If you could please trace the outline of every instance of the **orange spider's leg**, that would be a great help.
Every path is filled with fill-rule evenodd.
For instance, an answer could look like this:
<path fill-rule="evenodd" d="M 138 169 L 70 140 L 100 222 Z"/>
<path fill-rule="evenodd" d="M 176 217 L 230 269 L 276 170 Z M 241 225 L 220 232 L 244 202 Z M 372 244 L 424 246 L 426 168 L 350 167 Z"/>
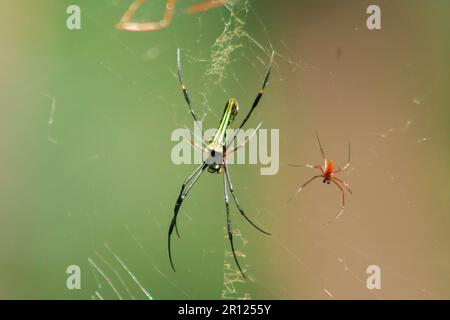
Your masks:
<path fill-rule="evenodd" d="M 134 31 L 138 32 L 143 31 L 152 31 L 161 29 L 166 27 L 170 24 L 172 19 L 174 15 L 175 4 L 175 0 L 166 0 L 165 9 L 163 19 L 157 22 L 132 22 L 131 20 L 136 12 L 139 8 L 146 0 L 135 0 L 124 14 L 116 26 L 116 28 L 127 31 Z"/>
<path fill-rule="evenodd" d="M 193 5 L 187 8 L 187 12 L 190 14 L 198 13 L 200 12 L 209 10 L 225 4 L 230 1 L 228 0 L 209 0 L 195 5 Z"/>
<path fill-rule="evenodd" d="M 303 190 L 303 188 L 307 186 L 309 183 L 318 178 L 323 177 L 323 175 L 316 175 L 310 179 L 297 189 L 297 190 L 294 194 L 287 202 L 291 202 L 297 195 L 299 193 Z"/>
<path fill-rule="evenodd" d="M 345 208 L 345 194 L 344 190 L 339 184 L 339 183 L 332 179 L 331 181 L 338 187 L 342 194 L 342 205 L 341 209 L 334 219 L 333 219 L 327 222 L 330 223 L 331 223 L 337 220 L 341 217 L 344 212 Z"/>
<path fill-rule="evenodd" d="M 350 141 L 348 144 L 348 160 L 344 167 L 343 168 L 339 168 L 334 172 L 342 172 L 346 170 L 350 165 L 350 158 L 351 154 L 350 145 Z"/>
<path fill-rule="evenodd" d="M 316 136 L 319 146 L 322 156 L 323 160 L 326 161 L 326 158 L 325 153 L 322 146 L 319 136 L 317 129 L 316 132 Z"/>
<path fill-rule="evenodd" d="M 319 165 L 303 164 L 288 164 L 288 166 L 293 167 L 302 167 L 314 169 L 321 169 L 322 167 L 323 166 Z"/>
<path fill-rule="evenodd" d="M 334 179 L 342 184 L 343 187 L 351 194 L 352 194 L 352 191 L 349 185 L 350 184 L 348 184 L 343 180 L 339 178 L 334 176 L 333 179 Z"/>

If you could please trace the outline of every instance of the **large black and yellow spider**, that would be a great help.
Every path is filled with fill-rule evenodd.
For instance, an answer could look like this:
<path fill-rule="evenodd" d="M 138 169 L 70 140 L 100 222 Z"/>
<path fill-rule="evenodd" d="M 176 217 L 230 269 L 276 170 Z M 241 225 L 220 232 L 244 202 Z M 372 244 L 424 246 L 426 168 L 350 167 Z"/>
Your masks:
<path fill-rule="evenodd" d="M 249 141 L 247 140 L 240 146 L 228 151 L 238 133 L 245 124 L 258 104 L 263 94 L 269 79 L 274 53 L 272 53 L 270 61 L 266 71 L 263 83 L 248 113 L 234 134 L 231 139 L 227 140 L 227 129 L 229 129 L 238 112 L 238 104 L 236 100 L 232 98 L 227 101 L 218 129 L 212 140 L 205 144 L 207 148 L 202 148 L 208 155 L 207 159 L 185 180 L 182 186 L 174 208 L 173 218 L 172 218 L 168 233 L 168 250 L 170 262 L 173 269 L 175 271 L 171 253 L 171 236 L 175 228 L 178 237 L 177 218 L 181 205 L 203 172 L 207 168 L 209 173 L 224 173 L 224 194 L 227 222 L 228 235 L 233 255 L 240 272 L 245 279 L 245 275 L 240 266 L 235 252 L 229 206 L 228 190 L 231 193 L 232 197 L 241 215 L 255 228 L 265 234 L 271 235 L 259 227 L 246 215 L 238 200 L 232 185 L 226 158 L 230 154 Z M 184 97 L 194 121 L 197 123 L 198 119 L 193 109 L 187 89 L 183 82 L 180 59 L 180 51 L 178 48 L 177 56 L 178 75 Z"/>

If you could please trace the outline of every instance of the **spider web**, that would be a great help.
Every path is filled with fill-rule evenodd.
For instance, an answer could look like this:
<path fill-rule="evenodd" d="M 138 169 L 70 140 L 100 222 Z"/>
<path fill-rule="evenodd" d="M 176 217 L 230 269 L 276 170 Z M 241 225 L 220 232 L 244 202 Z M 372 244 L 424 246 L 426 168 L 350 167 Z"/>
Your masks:
<path fill-rule="evenodd" d="M 236 265 L 234 260 L 233 253 L 229 250 L 225 250 L 224 261 L 224 285 L 221 296 L 222 299 L 234 299 L 247 300 L 251 299 L 251 294 L 246 291 L 245 285 L 245 281 Z M 233 232 L 233 236 L 236 247 L 240 248 L 236 253 L 237 256 L 245 272 L 247 272 L 249 265 L 246 260 L 245 249 L 247 242 L 243 236 L 239 229 L 238 229 Z M 228 241 L 228 235 L 225 236 L 225 241 Z M 224 227 L 224 232 L 226 231 Z"/>

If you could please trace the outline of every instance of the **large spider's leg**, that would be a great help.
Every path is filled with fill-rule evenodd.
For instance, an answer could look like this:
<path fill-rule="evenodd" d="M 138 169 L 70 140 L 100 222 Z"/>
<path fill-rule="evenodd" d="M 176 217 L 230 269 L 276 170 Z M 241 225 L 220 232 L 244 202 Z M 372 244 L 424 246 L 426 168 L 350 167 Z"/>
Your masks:
<path fill-rule="evenodd" d="M 259 129 L 262 124 L 263 123 L 259 123 L 259 124 L 255 129 L 250 136 L 247 137 L 243 143 L 233 149 L 229 152 L 227 150 L 226 154 L 229 155 L 243 147 L 254 137 L 256 133 Z M 232 139 L 231 141 L 233 141 Z"/>
<path fill-rule="evenodd" d="M 227 224 L 227 230 L 232 252 L 234 259 L 239 270 L 243 277 L 246 278 L 246 277 L 242 270 L 237 258 L 235 251 L 233 240 L 232 228 L 230 215 L 229 208 L 228 188 L 227 179 L 225 175 L 224 176 L 224 197 L 226 210 Z"/>
<path fill-rule="evenodd" d="M 318 178 L 323 177 L 322 175 L 317 175 L 315 176 L 310 179 L 297 189 L 297 190 L 294 194 L 287 202 L 291 202 L 304 187 L 314 180 Z"/>
<path fill-rule="evenodd" d="M 208 144 L 204 142 L 204 140 L 193 132 L 189 128 L 185 127 L 185 129 L 189 132 L 191 136 L 187 137 L 190 141 L 191 145 L 192 145 L 201 149 L 205 152 L 208 152 L 209 154 L 208 148 Z M 201 146 L 195 142 L 195 139 L 201 141 Z"/>
<path fill-rule="evenodd" d="M 231 193 L 234 201 L 239 211 L 244 218 L 255 228 L 261 232 L 265 234 L 270 235 L 271 234 L 256 225 L 245 213 L 240 204 L 234 191 L 229 173 L 227 163 L 226 165 L 226 161 L 224 164 L 225 178 L 226 179 Z"/>
<path fill-rule="evenodd" d="M 190 144 L 194 147 L 204 152 L 208 152 L 209 151 L 205 148 L 199 145 L 193 141 L 192 137 L 190 137 L 189 140 Z"/>
<path fill-rule="evenodd" d="M 175 0 L 166 0 L 165 9 L 163 19 L 157 22 L 132 22 L 131 20 L 135 13 L 139 8 L 146 0 L 135 0 L 130 6 L 117 24 L 116 28 L 126 31 L 138 31 L 136 32 L 145 31 L 152 31 L 161 29 L 166 27 L 170 24 L 172 19 L 174 15 L 175 4 Z"/>
<path fill-rule="evenodd" d="M 320 141 L 319 135 L 317 129 L 316 131 L 316 136 L 319 146 L 323 159 L 325 160 L 326 158 L 322 145 Z"/>
<path fill-rule="evenodd" d="M 179 238 L 180 236 L 179 231 L 176 222 L 176 218 L 177 214 L 182 202 L 187 195 L 198 177 L 195 177 L 194 181 L 189 186 L 187 190 L 185 192 L 185 188 L 192 179 L 194 176 L 199 175 L 199 171 L 201 170 L 204 163 L 198 167 L 185 181 L 182 185 L 179 196 L 178 196 L 176 204 L 174 210 L 175 226 L 176 233 Z"/>
<path fill-rule="evenodd" d="M 347 191 L 351 194 L 352 194 L 352 190 L 351 190 L 349 185 L 343 180 L 337 177 L 335 177 L 331 178 L 341 183 Z"/>
<path fill-rule="evenodd" d="M 260 100 L 264 93 L 264 90 L 268 82 L 270 74 L 274 56 L 275 52 L 273 51 L 271 55 L 270 61 L 265 74 L 264 80 L 259 92 L 256 97 L 253 103 L 251 108 L 246 116 L 238 128 L 235 132 L 231 140 L 227 143 L 226 148 L 227 150 L 237 135 L 248 120 L 251 115 L 253 111 L 257 106 Z"/>
<path fill-rule="evenodd" d="M 182 75 L 182 71 L 180 57 L 180 50 L 178 47 L 177 52 L 177 64 L 178 76 L 181 87 L 183 94 L 183 95 L 188 106 L 191 114 L 203 137 L 202 129 L 201 131 L 201 129 L 198 123 L 198 119 L 196 114 L 194 110 L 193 109 L 190 97 L 186 87 L 184 83 Z"/>
<path fill-rule="evenodd" d="M 175 227 L 178 237 L 179 235 L 178 230 L 176 225 L 176 221 L 179 210 L 183 201 L 190 191 L 198 179 L 207 167 L 206 160 L 188 177 L 181 187 L 180 194 L 177 199 L 174 209 L 174 214 L 169 228 L 168 235 L 168 249 L 169 259 L 173 270 L 175 271 L 174 265 L 172 260 L 171 251 L 171 236 Z M 186 190 L 186 185 L 191 181 L 193 181 L 189 185 Z"/>
<path fill-rule="evenodd" d="M 187 12 L 191 14 L 209 10 L 219 6 L 227 3 L 230 0 L 209 0 L 198 4 L 192 5 L 189 8 L 188 6 Z"/>
<path fill-rule="evenodd" d="M 338 187 L 342 194 L 342 207 L 340 211 L 333 220 L 331 220 L 327 223 L 329 223 L 333 222 L 337 220 L 341 217 L 344 212 L 345 208 L 345 193 L 343 188 L 333 179 L 330 180 Z"/>

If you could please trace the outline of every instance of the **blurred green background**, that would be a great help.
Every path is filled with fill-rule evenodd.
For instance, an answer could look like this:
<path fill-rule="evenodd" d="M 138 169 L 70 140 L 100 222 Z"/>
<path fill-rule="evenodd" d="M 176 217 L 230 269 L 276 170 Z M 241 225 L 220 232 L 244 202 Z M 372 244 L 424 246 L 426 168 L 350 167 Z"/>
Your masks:
<path fill-rule="evenodd" d="M 114 27 L 132 0 L 72 1 L 56 0 L 1 2 L 0 101 L 0 299 L 33 299 L 147 298 L 115 257 L 115 253 L 154 299 L 242 298 L 267 299 L 354 298 L 450 298 L 449 176 L 449 54 L 449 1 L 338 1 L 234 1 L 218 8 L 190 16 L 184 10 L 196 1 L 177 1 L 172 24 L 161 31 L 134 33 L 118 30 Z M 175 143 L 169 139 L 174 129 L 193 126 L 176 78 L 176 47 L 182 48 L 183 72 L 198 114 L 205 117 L 205 127 L 216 127 L 227 98 L 236 97 L 244 114 L 257 92 L 271 51 L 276 50 L 274 71 L 262 103 L 247 125 L 250 129 L 263 120 L 263 128 L 280 128 L 280 172 L 273 176 L 260 176 L 260 165 L 232 165 L 231 174 L 236 191 L 247 213 L 274 235 L 264 237 L 245 222 L 233 207 L 233 224 L 238 234 L 236 244 L 250 279 L 245 282 L 237 275 L 225 234 L 225 214 L 222 177 L 205 173 L 181 208 L 179 223 L 182 239 L 172 238 L 176 274 L 171 270 L 167 255 L 167 231 L 181 183 L 196 165 L 173 165 L 169 155 Z M 318 129 L 329 157 L 341 163 L 345 162 L 346 142 L 351 140 L 353 169 L 343 176 L 353 186 L 354 195 L 347 197 L 346 214 L 334 224 L 325 225 L 340 209 L 340 195 L 336 189 L 318 183 L 307 188 L 290 205 L 285 202 L 314 172 L 287 167 L 288 163 L 321 163 L 320 155 L 313 132 Z M 164 1 L 147 2 L 136 15 L 139 21 L 158 20 L 163 13 Z M 366 289 L 366 268 L 373 263 L 382 268 L 382 289 L 375 292 Z M 366 29 L 366 7 L 371 4 L 381 5 L 382 30 L 372 31 Z M 67 290 L 65 269 L 70 265 L 80 265 L 82 290 Z M 81 30 L 66 29 L 67 7 L 73 3 L 81 7 Z"/>

